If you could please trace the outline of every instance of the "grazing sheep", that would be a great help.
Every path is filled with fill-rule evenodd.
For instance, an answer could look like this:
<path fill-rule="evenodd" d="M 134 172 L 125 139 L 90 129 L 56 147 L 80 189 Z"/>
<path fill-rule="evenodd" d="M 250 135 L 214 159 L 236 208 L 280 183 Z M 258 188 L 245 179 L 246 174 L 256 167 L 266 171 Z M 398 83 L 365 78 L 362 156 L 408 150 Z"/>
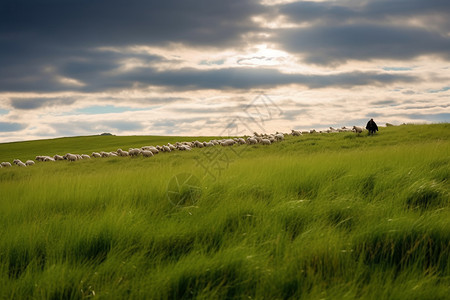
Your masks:
<path fill-rule="evenodd" d="M 111 156 L 110 153 L 102 151 L 101 153 L 100 151 L 101 157 L 110 157 Z"/>
<path fill-rule="evenodd" d="M 36 156 L 35 160 L 44 162 L 45 161 L 55 161 L 55 159 L 49 156 Z"/>
<path fill-rule="evenodd" d="M 281 133 L 279 133 L 275 135 L 275 139 L 278 141 L 280 141 L 284 140 L 284 135 Z"/>
<path fill-rule="evenodd" d="M 32 160 L 28 160 L 24 163 L 28 166 L 35 165 L 35 162 Z"/>
<path fill-rule="evenodd" d="M 16 159 L 12 162 L 17 165 L 20 163 L 22 163 L 22 161 L 18 159 Z"/>
<path fill-rule="evenodd" d="M 21 161 L 18 161 L 16 164 L 17 166 L 22 167 L 27 167 L 27 165 Z"/>
<path fill-rule="evenodd" d="M 165 145 L 163 145 L 162 148 L 163 151 L 166 152 L 171 152 L 172 151 L 170 147 Z"/>
<path fill-rule="evenodd" d="M 257 139 L 250 137 L 248 138 L 247 139 L 247 143 L 251 145 L 253 144 L 257 144 L 258 143 Z"/>
<path fill-rule="evenodd" d="M 310 132 L 310 134 L 313 134 L 318 132 L 314 129 L 311 129 Z"/>
<path fill-rule="evenodd" d="M 205 142 L 203 143 L 205 147 L 209 147 L 214 146 L 214 143 L 210 141 L 211 142 Z"/>
<path fill-rule="evenodd" d="M 145 150 L 141 151 L 141 152 L 144 157 L 150 157 L 154 156 L 153 152 L 149 150 Z"/>
<path fill-rule="evenodd" d="M 103 156 L 101 154 L 97 152 L 93 152 L 91 156 L 95 158 L 100 158 Z"/>
<path fill-rule="evenodd" d="M 225 139 L 227 140 L 223 140 L 221 143 L 222 146 L 231 146 L 235 144 L 236 142 L 232 139 Z"/>
<path fill-rule="evenodd" d="M 204 147 L 203 143 L 202 143 L 198 141 L 194 141 L 194 146 L 199 148 L 203 148 Z"/>
<path fill-rule="evenodd" d="M 262 139 L 261 142 L 261 144 L 266 145 L 270 145 L 271 143 L 272 142 L 268 139 Z"/>
<path fill-rule="evenodd" d="M 81 154 L 82 159 L 91 159 L 91 157 L 89 155 L 85 154 Z"/>
<path fill-rule="evenodd" d="M 184 151 L 191 151 L 191 148 L 187 145 L 179 145 L 178 148 L 179 150 Z"/>
<path fill-rule="evenodd" d="M 150 146 L 152 147 L 147 147 L 149 148 L 145 149 L 150 151 L 154 154 L 158 154 L 159 152 L 159 151 L 156 147 Z"/>
<path fill-rule="evenodd" d="M 354 131 L 356 133 L 362 133 L 363 129 L 362 127 L 354 126 L 353 127 L 352 131 Z"/>
<path fill-rule="evenodd" d="M 349 128 L 346 128 L 344 125 L 341 129 L 338 129 L 339 132 L 349 132 L 353 130 Z"/>
<path fill-rule="evenodd" d="M 303 134 L 299 131 L 295 130 L 290 130 L 292 131 L 291 135 L 294 136 L 300 136 Z"/>
<path fill-rule="evenodd" d="M 129 153 L 126 151 L 121 150 L 123 149 L 118 149 L 117 152 L 119 156 L 123 156 L 124 157 L 129 156 Z"/>
<path fill-rule="evenodd" d="M 246 144 L 246 142 L 243 138 L 239 138 L 238 137 L 237 142 L 242 145 L 245 144 Z"/>
<path fill-rule="evenodd" d="M 64 160 L 64 157 L 60 155 L 54 155 L 53 158 L 55 161 L 58 160 Z"/>
<path fill-rule="evenodd" d="M 11 167 L 12 166 L 11 163 L 7 162 L 2 162 L 1 165 L 3 167 Z"/>
<path fill-rule="evenodd" d="M 130 150 L 128 152 L 130 156 L 138 156 L 141 152 L 141 150 L 136 148 L 132 149 L 128 149 Z"/>
<path fill-rule="evenodd" d="M 70 153 L 68 153 L 62 157 L 66 158 L 65 159 L 70 161 L 73 162 L 78 160 L 78 156 Z"/>

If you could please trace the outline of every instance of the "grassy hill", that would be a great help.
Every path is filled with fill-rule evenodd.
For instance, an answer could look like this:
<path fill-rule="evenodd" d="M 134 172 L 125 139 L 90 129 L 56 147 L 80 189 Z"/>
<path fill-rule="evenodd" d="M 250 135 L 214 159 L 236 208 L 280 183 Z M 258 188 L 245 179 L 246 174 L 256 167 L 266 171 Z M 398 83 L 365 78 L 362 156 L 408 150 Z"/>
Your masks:
<path fill-rule="evenodd" d="M 330 299 L 447 299 L 450 292 L 450 124 L 429 125 L 410 125 L 382 128 L 375 137 L 350 133 L 308 135 L 300 137 L 287 137 L 285 141 L 268 146 L 263 145 L 204 148 L 186 152 L 161 153 L 151 158 L 106 158 L 74 162 L 39 163 L 29 168 L 0 168 L 0 298 L 28 298 L 77 299 L 95 297 L 107 299 L 147 298 Z M 183 137 L 133 137 L 95 136 L 15 143 L 0 144 L 0 161 L 25 160 L 40 155 L 86 153 L 196 139 Z"/>

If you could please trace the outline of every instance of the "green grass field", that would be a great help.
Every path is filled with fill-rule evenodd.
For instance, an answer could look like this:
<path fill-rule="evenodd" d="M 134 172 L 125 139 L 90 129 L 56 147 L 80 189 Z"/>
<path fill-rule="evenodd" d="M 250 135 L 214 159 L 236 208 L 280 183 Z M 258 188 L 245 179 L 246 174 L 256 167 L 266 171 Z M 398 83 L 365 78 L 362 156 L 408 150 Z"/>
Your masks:
<path fill-rule="evenodd" d="M 78 299 L 89 298 L 112 299 L 370 299 L 450 299 L 450 124 L 428 125 L 409 125 L 381 128 L 376 136 L 358 135 L 352 133 L 318 134 L 299 137 L 287 137 L 285 141 L 268 146 L 257 145 L 207 148 L 184 152 L 161 153 L 151 158 L 104 158 L 70 163 L 66 161 L 42 163 L 26 168 L 0 168 L 0 299 Z M 16 143 L 0 144 L 0 161 L 33 159 L 37 155 L 86 153 L 196 139 L 184 137 L 144 137 L 94 136 Z M 187 173 L 193 186 L 184 185 L 174 194 L 174 178 L 183 179 Z"/>

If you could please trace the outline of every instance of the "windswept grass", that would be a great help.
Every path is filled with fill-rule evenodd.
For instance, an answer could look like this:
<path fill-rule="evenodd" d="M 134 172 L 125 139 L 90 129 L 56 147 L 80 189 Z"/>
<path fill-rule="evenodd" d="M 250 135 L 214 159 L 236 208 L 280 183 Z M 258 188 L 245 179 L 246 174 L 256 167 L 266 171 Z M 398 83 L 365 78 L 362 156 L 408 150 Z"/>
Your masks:
<path fill-rule="evenodd" d="M 220 148 L 221 157 L 228 157 L 213 177 L 197 162 L 208 159 L 203 148 L 190 152 L 161 153 L 152 158 L 111 158 L 74 162 L 38 163 L 35 167 L 0 169 L 0 298 L 81 299 L 95 297 L 110 299 L 136 298 L 141 299 L 243 299 L 447 299 L 450 292 L 450 207 L 449 200 L 450 128 L 448 124 L 414 125 L 384 128 L 375 136 L 355 135 L 351 133 L 289 137 L 283 142 L 266 147 L 259 145 L 246 147 L 236 155 L 237 148 Z M 0 145 L 0 160 L 27 159 L 39 154 L 79 153 L 177 141 L 170 137 L 82 137 L 76 138 Z M 187 178 L 180 174 L 192 176 L 171 201 L 168 197 L 174 178 Z"/>

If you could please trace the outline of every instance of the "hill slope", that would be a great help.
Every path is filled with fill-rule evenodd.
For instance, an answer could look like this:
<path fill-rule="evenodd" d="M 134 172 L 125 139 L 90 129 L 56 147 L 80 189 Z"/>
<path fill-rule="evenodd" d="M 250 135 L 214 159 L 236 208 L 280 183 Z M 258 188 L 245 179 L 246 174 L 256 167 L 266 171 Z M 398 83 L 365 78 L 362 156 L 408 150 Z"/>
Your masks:
<path fill-rule="evenodd" d="M 308 299 L 315 298 L 412 299 L 423 298 L 446 299 L 450 291 L 450 207 L 449 202 L 450 124 L 414 125 L 384 128 L 375 136 L 357 135 L 349 133 L 287 137 L 285 141 L 266 147 L 262 145 L 197 149 L 190 152 L 161 153 L 152 158 L 109 158 L 75 162 L 40 163 L 33 167 L 0 169 L 0 235 L 0 266 L 1 298 L 82 298 L 96 296 L 103 298 L 283 298 Z M 58 141 L 57 148 L 54 140 L 0 145 L 0 161 L 15 158 L 28 159 L 38 154 L 75 153 L 141 146 L 185 139 L 137 137 L 82 137 Z"/>

